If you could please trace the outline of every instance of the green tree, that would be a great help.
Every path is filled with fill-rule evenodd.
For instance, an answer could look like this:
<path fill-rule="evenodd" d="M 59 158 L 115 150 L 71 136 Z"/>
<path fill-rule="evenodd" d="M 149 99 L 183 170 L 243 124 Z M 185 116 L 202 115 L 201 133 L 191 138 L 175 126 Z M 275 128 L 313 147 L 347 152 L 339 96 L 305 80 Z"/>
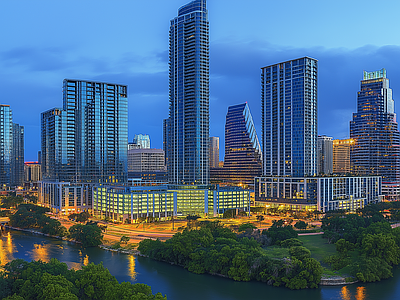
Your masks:
<path fill-rule="evenodd" d="M 261 222 L 265 220 L 263 219 L 265 219 L 263 215 L 259 215 L 257 216 L 257 220 L 259 223 L 259 227 L 261 227 Z"/>
<path fill-rule="evenodd" d="M 60 222 L 58 220 L 52 219 L 49 218 L 49 220 L 47 224 L 43 226 L 42 231 L 44 233 L 55 236 L 59 236 L 62 237 L 67 235 L 67 231 L 66 227 L 62 226 Z"/>
<path fill-rule="evenodd" d="M 306 222 L 302 221 L 299 221 L 295 223 L 294 227 L 300 230 L 305 230 L 307 228 L 308 224 Z"/>
<path fill-rule="evenodd" d="M 258 228 L 251 223 L 243 223 L 239 226 L 238 231 L 238 232 L 247 231 L 247 230 L 251 231 L 255 229 L 256 229 Z"/>
<path fill-rule="evenodd" d="M 85 225 L 77 224 L 69 228 L 69 237 L 79 242 L 81 242 L 84 247 L 94 247 L 99 245 L 103 243 L 102 242 L 103 236 L 102 231 L 98 226 L 94 225 Z"/>
<path fill-rule="evenodd" d="M 129 242 L 130 238 L 129 236 L 125 236 L 125 235 L 121 237 L 120 241 L 121 245 L 123 242 L 123 244 L 127 244 Z"/>
<path fill-rule="evenodd" d="M 300 260 L 305 260 L 303 259 L 310 258 L 311 256 L 311 254 L 310 250 L 302 246 L 292 246 L 291 248 L 290 246 L 289 252 L 291 256 L 295 257 Z"/>

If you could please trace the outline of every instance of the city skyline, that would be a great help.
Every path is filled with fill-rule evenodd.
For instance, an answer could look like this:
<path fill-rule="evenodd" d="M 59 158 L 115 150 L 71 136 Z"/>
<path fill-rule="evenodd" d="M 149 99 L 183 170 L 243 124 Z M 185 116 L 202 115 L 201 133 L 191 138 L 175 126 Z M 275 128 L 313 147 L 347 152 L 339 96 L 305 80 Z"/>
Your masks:
<path fill-rule="evenodd" d="M 158 1 L 153 2 L 123 1 L 117 6 L 98 5 L 94 8 L 91 1 L 79 3 L 80 11 L 74 10 L 75 5 L 66 6 L 48 1 L 42 2 L 45 7 L 25 1 L 23 9 L 15 3 L 5 2 L 1 4 L 1 25 L 13 24 L 13 30 L 2 32 L 4 43 L 0 56 L 0 86 L 3 96 L 0 101 L 13 107 L 13 120 L 25 127 L 25 160 L 36 160 L 36 154 L 40 147 L 40 113 L 59 104 L 62 98 L 62 79 L 69 78 L 127 84 L 129 88 L 129 142 L 135 133 L 142 132 L 150 135 L 155 148 L 162 148 L 162 119 L 168 117 L 168 25 L 171 18 L 177 14 L 177 9 L 189 2 L 184 0 Z M 228 106 L 248 101 L 251 107 L 259 107 L 260 67 L 305 56 L 315 57 L 319 62 L 319 125 L 318 134 L 324 134 L 337 139 L 349 137 L 349 122 L 356 107 L 358 86 L 363 70 L 370 71 L 386 68 L 394 91 L 393 100 L 397 101 L 396 90 L 400 90 L 400 71 L 392 67 L 399 64 L 400 43 L 393 42 L 396 8 L 399 4 L 391 0 L 390 10 L 360 1 L 350 3 L 338 1 L 335 6 L 307 1 L 300 5 L 291 0 L 291 5 L 252 0 L 251 5 L 236 1 L 218 1 L 209 0 L 207 4 L 210 14 L 210 135 L 224 139 L 224 119 L 219 117 L 226 114 Z M 264 16 L 265 11 L 282 10 L 296 24 L 296 28 L 282 23 L 279 31 L 264 30 L 267 22 L 278 22 L 280 17 L 271 14 Z M 382 31 L 372 22 L 384 9 L 385 25 L 389 30 Z M 102 23 L 93 17 L 83 17 L 88 12 L 95 16 L 109 11 L 109 22 Z M 118 43 L 105 44 L 100 37 L 105 33 L 120 38 Z M 253 115 L 256 128 L 260 133 L 261 123 L 260 111 L 254 110 Z M 154 19 L 144 28 L 140 26 L 150 13 Z M 312 28 L 312 34 L 298 34 L 306 28 Z M 313 18 L 302 18 L 310 10 L 314 13 Z M 338 88 L 332 89 L 333 80 Z M 328 8 L 330 12 L 329 16 L 325 13 Z M 75 24 L 67 21 L 71 18 Z"/>

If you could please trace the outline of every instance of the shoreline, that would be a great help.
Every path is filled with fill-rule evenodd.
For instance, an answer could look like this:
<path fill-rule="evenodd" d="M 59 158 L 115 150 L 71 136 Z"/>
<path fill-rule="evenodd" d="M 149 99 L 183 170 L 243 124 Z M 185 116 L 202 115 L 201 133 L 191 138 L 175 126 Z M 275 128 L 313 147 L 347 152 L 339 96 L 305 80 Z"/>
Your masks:
<path fill-rule="evenodd" d="M 319 286 L 336 286 L 353 284 L 359 281 L 346 282 L 346 277 L 336 276 L 331 278 L 326 278 L 322 277 Z M 78 244 L 82 244 L 75 240 L 69 239 L 65 237 L 55 236 L 49 235 L 36 230 L 19 228 L 10 226 L 8 225 L 3 226 L 8 229 L 19 231 L 27 232 L 32 234 L 36 234 L 58 239 Z M 121 248 L 116 249 L 112 249 L 110 245 L 102 244 L 96 247 L 106 251 L 117 252 L 122 254 L 133 255 L 149 258 L 148 256 L 141 254 L 138 250 L 134 249 L 130 250 Z M 207 273 L 213 276 L 226 277 L 225 275 L 219 274 L 215 274 Z M 168 264 L 169 262 L 164 261 Z M 185 269 L 182 265 L 181 267 Z M 172 264 L 174 263 L 169 263 Z"/>

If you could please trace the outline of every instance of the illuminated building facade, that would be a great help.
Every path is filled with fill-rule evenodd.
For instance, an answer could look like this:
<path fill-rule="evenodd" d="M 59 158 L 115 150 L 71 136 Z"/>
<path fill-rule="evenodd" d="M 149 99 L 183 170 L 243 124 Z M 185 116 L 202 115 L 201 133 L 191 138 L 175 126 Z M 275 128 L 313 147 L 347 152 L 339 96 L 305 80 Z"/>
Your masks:
<path fill-rule="evenodd" d="M 208 14 L 205 0 L 194 0 L 178 9 L 178 16 L 170 21 L 169 42 L 169 124 L 168 136 L 167 165 L 169 182 L 173 184 L 180 184 L 203 185 L 209 183 L 209 29 Z"/>
<path fill-rule="evenodd" d="M 225 133 L 225 150 L 224 163 L 222 168 L 215 168 L 211 169 L 211 178 L 212 182 L 219 182 L 223 184 L 228 183 L 228 184 L 253 186 L 255 177 L 260 176 L 262 172 L 262 164 L 261 160 L 262 154 L 260 145 L 258 139 L 253 121 L 248 104 L 245 103 L 228 107 L 228 112 L 226 116 Z"/>
<path fill-rule="evenodd" d="M 318 174 L 332 174 L 333 172 L 333 144 L 332 137 L 328 137 L 324 135 L 320 136 L 318 136 L 317 143 L 317 168 Z"/>
<path fill-rule="evenodd" d="M 95 216 L 102 218 L 107 216 L 116 221 L 123 222 L 135 222 L 139 218 L 145 218 L 150 217 L 155 218 L 166 219 L 173 216 L 182 217 L 189 215 L 216 216 L 223 213 L 227 210 L 233 209 L 236 210 L 249 211 L 250 196 L 250 192 L 239 188 L 231 189 L 224 189 L 219 187 L 212 189 L 202 186 L 171 186 L 167 185 L 161 186 L 121 187 L 103 185 L 94 187 L 93 194 L 93 212 Z"/>
<path fill-rule="evenodd" d="M 165 163 L 164 151 L 161 149 L 150 149 L 141 148 L 137 149 L 132 149 L 128 150 L 128 178 L 139 178 L 145 181 L 150 182 L 162 182 L 166 183 L 168 181 Z"/>
<path fill-rule="evenodd" d="M 350 174 L 351 172 L 350 149 L 353 144 L 354 144 L 354 140 L 352 139 L 345 139 L 341 140 L 337 139 L 333 141 L 333 173 L 336 174 Z"/>
<path fill-rule="evenodd" d="M 138 146 L 138 148 L 145 149 L 150 149 L 150 139 L 149 135 L 145 134 L 135 134 L 133 141 L 133 145 L 134 144 Z"/>
<path fill-rule="evenodd" d="M 262 106 L 261 107 L 262 122 L 263 176 L 313 176 L 317 174 L 317 168 L 316 164 L 317 154 L 317 60 L 307 57 L 300 58 L 261 68 L 261 82 L 262 86 L 261 95 Z"/>
<path fill-rule="evenodd" d="M 127 179 L 128 109 L 127 86 L 100 82 L 65 79 L 63 83 L 63 108 L 50 110 L 42 113 L 41 123 L 42 135 L 42 179 L 47 185 L 52 182 L 68 182 L 75 186 L 81 184 L 85 195 L 82 202 L 78 199 L 73 203 L 80 203 L 81 207 L 76 207 L 77 210 L 91 206 L 91 193 L 86 193 L 86 185 L 98 183 L 117 184 L 125 183 Z M 43 200 L 48 196 L 39 194 L 39 201 Z M 50 188 L 42 188 L 43 192 L 50 191 Z"/>
<path fill-rule="evenodd" d="M 268 208 L 273 207 L 283 208 L 295 210 L 305 210 L 312 211 L 317 210 L 323 212 L 339 209 L 354 211 L 371 203 L 376 203 L 382 200 L 381 180 L 381 176 L 368 176 L 366 177 L 263 177 L 256 178 L 255 184 L 256 200 L 256 205 Z"/>
<path fill-rule="evenodd" d="M 25 173 L 24 177 L 24 181 L 27 182 L 37 182 L 41 180 L 41 165 L 37 162 L 25 162 L 24 165 L 24 173 Z"/>
<path fill-rule="evenodd" d="M 377 175 L 382 176 L 383 185 L 397 185 L 400 181 L 400 162 L 399 157 L 400 145 L 400 136 L 394 110 L 394 101 L 392 98 L 392 91 L 389 87 L 389 80 L 386 76 L 386 70 L 382 69 L 374 72 L 364 72 L 363 80 L 361 82 L 361 88 L 357 96 L 357 112 L 353 114 L 353 119 L 350 123 L 350 136 L 354 141 L 350 153 L 353 172 L 358 175 Z M 386 196 L 391 199 L 399 199 L 399 190 L 394 194 Z"/>

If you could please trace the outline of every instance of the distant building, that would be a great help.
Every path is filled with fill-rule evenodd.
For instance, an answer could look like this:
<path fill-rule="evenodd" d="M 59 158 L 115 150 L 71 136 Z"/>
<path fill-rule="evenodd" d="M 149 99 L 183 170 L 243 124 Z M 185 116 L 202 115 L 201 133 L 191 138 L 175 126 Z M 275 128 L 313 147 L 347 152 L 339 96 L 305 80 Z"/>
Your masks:
<path fill-rule="evenodd" d="M 209 181 L 209 29 L 208 14 L 205 0 L 195 0 L 179 8 L 177 17 L 170 21 L 169 40 L 169 104 L 168 137 L 163 140 L 168 140 L 167 161 L 168 176 L 170 184 L 187 185 L 207 185 Z"/>
<path fill-rule="evenodd" d="M 27 182 L 37 182 L 41 180 L 41 165 L 37 162 L 25 162 L 24 165 L 24 181 Z"/>
<path fill-rule="evenodd" d="M 334 138 L 323 135 L 322 136 L 318 136 L 317 143 L 317 165 L 318 171 L 317 169 L 318 174 L 332 174 L 333 172 L 333 139 Z"/>
<path fill-rule="evenodd" d="M 350 151 L 353 173 L 360 175 L 375 175 L 382 176 L 382 181 L 383 185 L 390 185 L 389 189 L 383 188 L 384 191 L 391 191 L 395 194 L 386 194 L 387 199 L 394 200 L 400 199 L 400 191 L 392 188 L 400 184 L 400 135 L 394 109 L 394 101 L 392 97 L 392 90 L 389 86 L 389 80 L 386 76 L 386 70 L 382 69 L 374 72 L 364 72 L 363 80 L 361 82 L 361 88 L 357 96 L 357 112 L 353 114 L 353 119 L 350 123 L 350 136 L 354 141 Z"/>
<path fill-rule="evenodd" d="M 135 134 L 133 141 L 133 145 L 134 144 L 138 146 L 138 148 L 145 149 L 150 149 L 150 139 L 149 135 L 145 134 Z"/>
<path fill-rule="evenodd" d="M 251 114 L 247 103 L 238 105 L 230 106 L 226 115 L 225 134 L 225 150 L 224 163 L 222 168 L 212 168 L 210 172 L 211 182 L 215 183 L 239 185 L 254 186 L 254 178 L 261 175 L 262 171 L 262 165 L 261 161 L 262 153 Z"/>
<path fill-rule="evenodd" d="M 219 137 L 210 137 L 210 146 L 209 150 L 210 154 L 209 153 L 210 159 L 210 168 L 215 168 L 219 167 Z"/>
<path fill-rule="evenodd" d="M 74 212 L 89 208 L 92 204 L 92 196 L 91 187 L 95 184 L 122 184 L 127 182 L 128 112 L 127 86 L 108 83 L 65 79 L 63 83 L 63 109 L 55 108 L 42 113 L 41 119 L 42 139 L 42 181 L 39 190 L 39 202 L 63 213 Z M 61 197 L 63 193 L 68 194 L 68 202 Z M 60 202 L 52 194 L 47 193 L 56 193 Z"/>
<path fill-rule="evenodd" d="M 341 140 L 337 139 L 333 141 L 333 173 L 336 174 L 349 174 L 353 171 L 351 169 L 350 152 L 351 147 L 354 143 L 354 139 L 345 139 Z"/>
<path fill-rule="evenodd" d="M 164 182 L 164 183 L 168 181 L 165 163 L 164 151 L 161 149 L 134 149 L 128 150 L 128 178 L 139 178 L 145 181 L 150 182 Z"/>

